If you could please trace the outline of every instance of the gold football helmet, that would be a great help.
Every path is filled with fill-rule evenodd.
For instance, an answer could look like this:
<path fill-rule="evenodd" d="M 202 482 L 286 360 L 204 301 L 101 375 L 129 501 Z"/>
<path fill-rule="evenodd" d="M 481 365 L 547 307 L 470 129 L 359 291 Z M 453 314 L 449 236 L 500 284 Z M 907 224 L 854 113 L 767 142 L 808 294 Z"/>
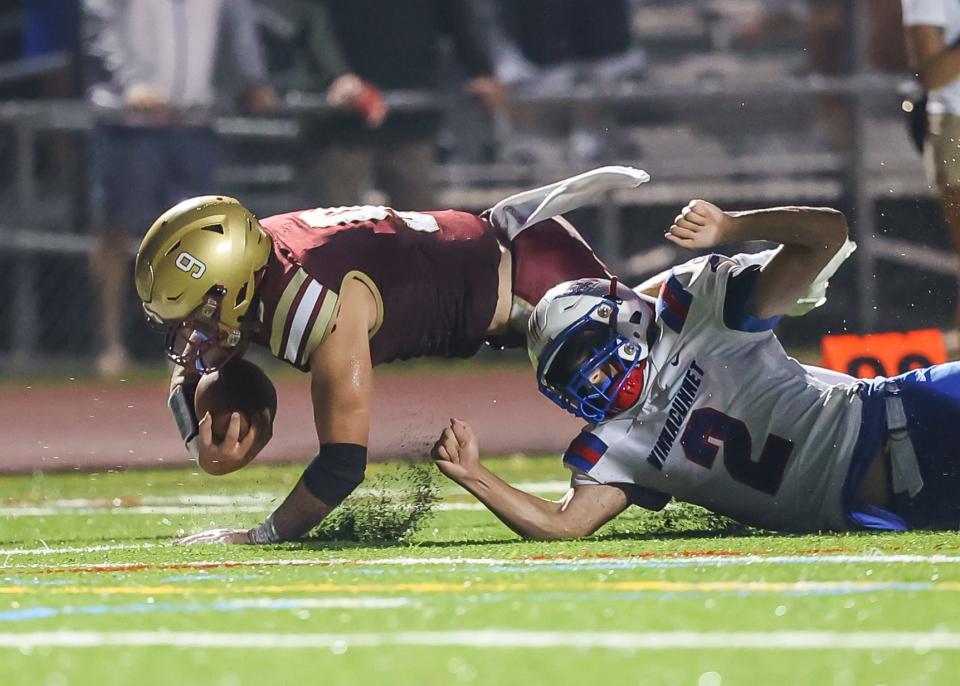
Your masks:
<path fill-rule="evenodd" d="M 252 302 L 260 273 L 267 263 L 272 249 L 271 241 L 254 216 L 235 199 L 223 196 L 202 196 L 183 201 L 160 216 L 146 233 L 136 256 L 135 273 L 136 288 L 149 322 L 168 331 L 166 354 L 175 362 L 205 373 L 219 368 L 236 352 L 242 336 L 242 322 Z"/>

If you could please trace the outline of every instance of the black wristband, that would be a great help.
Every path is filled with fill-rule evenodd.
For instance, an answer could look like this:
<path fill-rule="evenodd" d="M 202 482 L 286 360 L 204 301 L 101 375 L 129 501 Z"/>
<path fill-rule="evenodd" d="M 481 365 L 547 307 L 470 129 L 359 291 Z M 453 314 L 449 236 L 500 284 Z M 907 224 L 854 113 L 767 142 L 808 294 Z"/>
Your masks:
<path fill-rule="evenodd" d="M 309 493 L 327 505 L 333 507 L 341 502 L 363 481 L 366 463 L 367 450 L 365 446 L 348 443 L 329 443 L 321 446 L 320 452 L 306 469 L 302 477 L 304 485 Z"/>
<path fill-rule="evenodd" d="M 259 525 L 248 532 L 252 543 L 257 544 L 273 544 L 283 541 L 278 533 L 274 522 L 273 513 Z"/>

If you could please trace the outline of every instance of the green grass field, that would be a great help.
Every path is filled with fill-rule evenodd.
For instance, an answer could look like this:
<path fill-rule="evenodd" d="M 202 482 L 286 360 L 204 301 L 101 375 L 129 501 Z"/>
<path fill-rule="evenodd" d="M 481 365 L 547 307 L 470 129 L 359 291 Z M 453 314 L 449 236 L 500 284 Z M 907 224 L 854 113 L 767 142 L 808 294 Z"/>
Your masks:
<path fill-rule="evenodd" d="M 3 478 L 0 608 L 0 684 L 383 684 L 650 684 L 708 686 L 736 684 L 918 684 L 960 683 L 960 536 L 953 534 L 781 536 L 741 530 L 691 507 L 674 507 L 656 515 L 630 511 L 589 540 L 557 543 L 522 542 L 462 492 L 441 483 L 441 500 L 422 528 L 403 544 L 338 541 L 267 547 L 184 547 L 170 544 L 176 536 L 209 528 L 253 525 L 269 512 L 299 474 L 296 468 L 251 468 L 233 477 L 213 478 L 189 471 L 54 475 Z M 491 460 L 494 470 L 547 496 L 561 494 L 566 474 L 556 458 Z"/>

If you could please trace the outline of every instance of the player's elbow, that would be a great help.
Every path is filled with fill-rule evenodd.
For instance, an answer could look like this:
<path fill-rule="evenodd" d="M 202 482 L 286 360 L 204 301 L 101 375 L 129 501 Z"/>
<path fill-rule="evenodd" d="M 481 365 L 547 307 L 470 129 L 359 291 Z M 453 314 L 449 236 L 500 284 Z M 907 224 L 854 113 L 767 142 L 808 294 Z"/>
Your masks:
<path fill-rule="evenodd" d="M 848 224 L 845 214 L 841 211 L 833 208 L 826 208 L 824 211 L 824 237 L 828 247 L 834 252 L 846 241 L 849 233 Z"/>
<path fill-rule="evenodd" d="M 915 71 L 916 76 L 922 87 L 923 91 L 927 92 L 947 86 L 957 80 L 957 74 L 950 71 L 939 70 L 929 64 L 925 64 Z"/>
<path fill-rule="evenodd" d="M 924 92 L 928 92 L 941 87 L 946 83 L 941 83 L 942 79 L 938 79 L 932 71 L 927 69 L 921 69 L 915 72 L 918 80 L 919 81 Z"/>
<path fill-rule="evenodd" d="M 598 527 L 589 522 L 565 516 L 566 512 L 560 512 L 555 515 L 547 518 L 525 532 L 525 538 L 532 540 L 547 541 L 573 540 L 587 537 L 594 533 Z"/>

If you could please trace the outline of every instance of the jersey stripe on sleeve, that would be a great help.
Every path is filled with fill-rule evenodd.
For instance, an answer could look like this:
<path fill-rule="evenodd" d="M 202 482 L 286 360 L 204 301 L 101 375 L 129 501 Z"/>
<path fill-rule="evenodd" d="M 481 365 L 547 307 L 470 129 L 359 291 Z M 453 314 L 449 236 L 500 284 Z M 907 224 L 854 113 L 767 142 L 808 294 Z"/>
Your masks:
<path fill-rule="evenodd" d="M 335 311 L 338 295 L 311 277 L 302 269 L 298 269 L 285 287 L 278 302 L 271 325 L 270 348 L 275 356 L 288 362 L 299 368 L 303 368 L 312 353 L 324 339 Z"/>
<path fill-rule="evenodd" d="M 283 358 L 292 363 L 297 364 L 299 352 L 311 319 L 315 319 L 315 309 L 326 289 L 317 281 L 310 279 L 306 284 L 302 294 L 291 318 L 290 329 L 286 341 Z"/>
<path fill-rule="evenodd" d="M 289 358 L 297 367 L 305 367 L 310 356 L 323 340 L 329 328 L 337 299 L 337 295 L 324 286 L 317 298 L 305 295 L 300 304 L 297 315 L 299 319 L 309 306 L 306 323 L 301 333 L 296 321 L 288 345 L 292 347 L 295 341 L 295 334 L 299 337 L 295 357 Z"/>
<path fill-rule="evenodd" d="M 291 308 L 304 283 L 308 278 L 306 272 L 301 269 L 297 269 L 293 276 L 286 285 L 279 299 L 273 315 L 270 339 L 270 349 L 274 356 L 281 357 L 282 346 L 285 334 L 288 329 L 288 317 Z"/>
<path fill-rule="evenodd" d="M 299 366 L 306 366 L 310 356 L 323 341 L 330 328 L 338 299 L 338 295 L 325 287 L 322 298 L 318 302 L 307 328 L 307 332 L 298 354 Z"/>
<path fill-rule="evenodd" d="M 680 281 L 675 275 L 671 274 L 661 288 L 657 302 L 657 313 L 663 323 L 676 332 L 680 333 L 686 320 L 693 297 L 691 293 L 685 289 Z"/>
<path fill-rule="evenodd" d="M 728 278 L 723 311 L 724 325 L 731 330 L 755 333 L 771 330 L 780 320 L 781 316 L 775 316 L 768 319 L 761 319 L 752 314 L 750 310 L 757 283 L 761 270 L 758 265 L 751 265 L 745 268 L 732 272 Z"/>
<path fill-rule="evenodd" d="M 598 462 L 608 447 L 598 436 L 583 430 L 572 442 L 563 456 L 563 461 L 568 465 L 586 473 Z"/>

